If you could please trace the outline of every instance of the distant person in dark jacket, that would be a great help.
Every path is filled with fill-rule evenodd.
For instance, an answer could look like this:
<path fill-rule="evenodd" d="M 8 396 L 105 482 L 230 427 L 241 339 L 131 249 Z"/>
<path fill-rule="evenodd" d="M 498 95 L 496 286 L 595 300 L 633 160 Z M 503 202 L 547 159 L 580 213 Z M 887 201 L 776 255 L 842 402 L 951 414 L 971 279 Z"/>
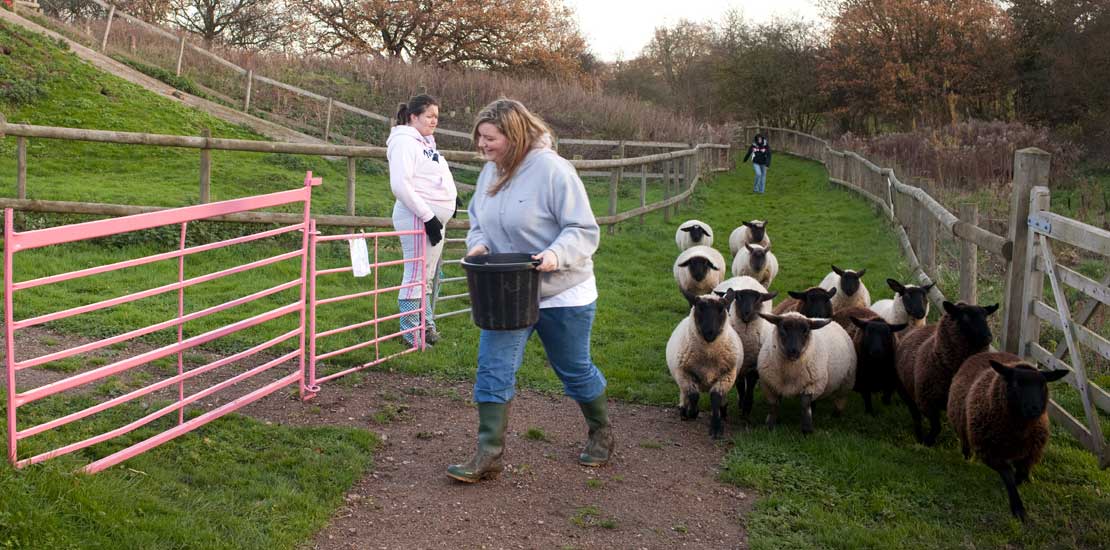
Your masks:
<path fill-rule="evenodd" d="M 766 175 L 771 163 L 771 150 L 766 137 L 761 134 L 757 133 L 754 138 L 745 155 L 742 162 L 746 162 L 751 158 L 755 175 L 754 192 L 762 194 L 765 189 Z"/>

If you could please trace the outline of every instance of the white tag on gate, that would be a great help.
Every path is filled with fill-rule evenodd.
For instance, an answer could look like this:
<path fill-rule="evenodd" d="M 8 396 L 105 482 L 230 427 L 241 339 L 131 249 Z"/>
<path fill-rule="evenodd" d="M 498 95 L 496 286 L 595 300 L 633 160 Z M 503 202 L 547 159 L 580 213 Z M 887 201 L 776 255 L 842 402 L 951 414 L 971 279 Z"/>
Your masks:
<path fill-rule="evenodd" d="M 368 256 L 368 248 L 365 239 L 350 239 L 349 244 L 354 277 L 365 277 L 371 273 L 371 269 Z"/>

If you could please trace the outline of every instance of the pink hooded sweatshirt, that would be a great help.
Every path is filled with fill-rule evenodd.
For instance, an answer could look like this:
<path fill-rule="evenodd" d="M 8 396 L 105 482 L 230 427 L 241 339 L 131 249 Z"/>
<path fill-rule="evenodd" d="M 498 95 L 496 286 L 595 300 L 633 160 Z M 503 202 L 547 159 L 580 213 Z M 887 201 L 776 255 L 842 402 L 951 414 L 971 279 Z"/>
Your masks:
<path fill-rule="evenodd" d="M 428 221 L 435 215 L 429 204 L 445 209 L 455 210 L 457 190 L 446 159 L 437 153 L 434 136 L 423 136 L 413 127 L 406 125 L 393 126 L 387 142 L 387 156 L 389 164 L 389 174 L 391 190 L 399 202 L 422 221 Z"/>

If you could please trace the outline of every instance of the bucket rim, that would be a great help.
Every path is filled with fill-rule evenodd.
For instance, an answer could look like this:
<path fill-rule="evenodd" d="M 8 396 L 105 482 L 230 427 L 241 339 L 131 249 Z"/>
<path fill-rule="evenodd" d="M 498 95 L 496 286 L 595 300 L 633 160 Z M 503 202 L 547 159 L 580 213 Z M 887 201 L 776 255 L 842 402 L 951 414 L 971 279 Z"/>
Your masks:
<path fill-rule="evenodd" d="M 486 272 L 506 272 L 534 270 L 541 262 L 541 260 L 531 259 L 532 254 L 522 253 L 502 253 L 498 254 L 484 254 L 464 257 L 460 262 L 463 268 L 469 271 Z M 490 263 L 488 260 L 498 256 L 503 257 L 514 257 L 523 261 L 515 261 L 499 263 Z M 486 258 L 487 261 L 474 261 L 480 258 Z"/>

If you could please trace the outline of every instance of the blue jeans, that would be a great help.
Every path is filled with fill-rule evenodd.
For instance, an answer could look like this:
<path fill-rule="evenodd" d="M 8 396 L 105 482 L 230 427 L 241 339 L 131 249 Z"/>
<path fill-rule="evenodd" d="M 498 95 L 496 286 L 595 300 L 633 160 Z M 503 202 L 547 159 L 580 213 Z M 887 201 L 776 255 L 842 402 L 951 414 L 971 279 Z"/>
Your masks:
<path fill-rule="evenodd" d="M 753 163 L 753 168 L 755 173 L 754 184 L 754 192 L 759 193 L 763 193 L 765 189 L 766 175 L 768 167 L 757 163 Z"/>
<path fill-rule="evenodd" d="M 482 330 L 480 336 L 476 382 L 474 388 L 474 401 L 478 403 L 506 403 L 515 395 L 516 373 L 522 364 L 525 345 L 533 332 L 538 333 L 550 363 L 563 384 L 566 395 L 579 402 L 590 402 L 602 395 L 607 384 L 605 378 L 590 358 L 590 336 L 596 309 L 596 302 L 585 306 L 548 308 L 540 309 L 539 321 L 534 325 L 523 329 L 507 331 Z"/>

